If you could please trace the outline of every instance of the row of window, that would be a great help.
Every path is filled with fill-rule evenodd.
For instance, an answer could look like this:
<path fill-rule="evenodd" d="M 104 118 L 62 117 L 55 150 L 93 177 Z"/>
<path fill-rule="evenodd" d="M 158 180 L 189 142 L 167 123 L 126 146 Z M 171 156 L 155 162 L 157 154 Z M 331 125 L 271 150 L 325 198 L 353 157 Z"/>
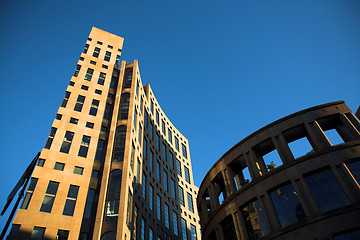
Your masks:
<path fill-rule="evenodd" d="M 30 235 L 30 238 L 33 239 L 43 239 L 44 237 L 45 232 L 46 228 L 42 227 L 35 226 L 32 231 Z M 65 230 L 61 230 L 59 229 L 57 233 L 56 240 L 67 240 L 69 235 L 69 231 Z M 20 225 L 16 224 L 13 224 L 11 230 L 9 234 L 10 237 L 17 237 L 20 229 Z"/>
<path fill-rule="evenodd" d="M 60 152 L 68 154 L 72 143 L 72 141 L 74 136 L 74 132 L 68 131 L 66 131 L 60 150 Z M 91 137 L 89 136 L 83 135 L 78 154 L 78 156 L 86 158 L 87 156 L 88 150 L 90 143 Z M 57 130 L 57 128 L 52 127 L 48 138 L 44 148 L 49 150 L 51 146 Z"/>
<path fill-rule="evenodd" d="M 95 47 L 93 52 L 92 56 L 98 58 L 101 50 L 99 47 Z M 105 53 L 104 60 L 108 62 L 110 62 L 111 57 L 112 53 L 109 51 L 105 51 Z M 87 54 L 90 45 L 88 44 L 86 44 L 83 51 L 84 54 Z M 116 63 L 117 65 L 120 58 L 120 55 L 117 55 L 116 58 Z"/>
<path fill-rule="evenodd" d="M 92 129 L 94 128 L 94 123 L 90 122 L 86 122 L 85 128 L 86 127 Z M 76 125 L 78 124 L 79 119 L 73 118 L 71 118 L 69 122 Z M 61 120 L 62 118 L 62 114 L 57 114 L 56 116 L 56 120 Z M 106 109 L 105 111 L 104 117 L 105 119 Z"/>
<path fill-rule="evenodd" d="M 86 97 L 81 95 L 78 95 L 74 108 L 74 112 L 75 111 L 81 112 L 85 101 Z M 93 98 L 92 103 L 89 111 L 89 115 L 94 116 L 98 115 L 97 114 L 98 109 L 100 101 Z M 71 94 L 69 91 L 66 91 L 66 92 L 65 96 L 61 105 L 61 107 L 66 107 Z"/>

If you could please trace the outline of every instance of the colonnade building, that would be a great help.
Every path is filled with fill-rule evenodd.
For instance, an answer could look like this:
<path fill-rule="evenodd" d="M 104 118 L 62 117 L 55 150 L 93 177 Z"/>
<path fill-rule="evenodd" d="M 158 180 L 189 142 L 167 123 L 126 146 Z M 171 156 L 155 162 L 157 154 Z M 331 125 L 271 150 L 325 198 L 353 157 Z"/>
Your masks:
<path fill-rule="evenodd" d="M 343 101 L 339 101 L 313 107 L 293 114 L 272 123 L 255 132 L 238 143 L 222 156 L 212 167 L 206 175 L 199 189 L 197 202 L 199 211 L 203 239 L 218 240 L 243 239 L 241 240 L 272 239 L 306 239 L 331 240 L 360 239 L 360 123 Z"/>
<path fill-rule="evenodd" d="M 131 63 L 119 62 L 124 39 L 120 37 L 93 27 L 66 91 L 65 96 L 57 113 L 46 142 L 34 171 L 23 201 L 14 219 L 8 239 L 27 239 L 31 238 L 59 240 L 68 239 L 90 240 L 139 239 L 159 240 L 172 239 L 192 240 L 200 239 L 199 219 L 195 200 L 198 189 L 194 184 L 193 179 L 188 140 L 172 124 L 159 105 L 149 84 L 143 87 L 137 60 Z"/>

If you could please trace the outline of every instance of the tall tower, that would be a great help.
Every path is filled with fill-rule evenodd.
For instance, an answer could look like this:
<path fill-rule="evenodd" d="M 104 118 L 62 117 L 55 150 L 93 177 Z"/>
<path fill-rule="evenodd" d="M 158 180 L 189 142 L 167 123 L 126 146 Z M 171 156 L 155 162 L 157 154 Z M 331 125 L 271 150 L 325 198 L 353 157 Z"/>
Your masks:
<path fill-rule="evenodd" d="M 32 177 L 23 201 L 15 217 L 8 239 L 26 239 L 30 238 L 98 240 L 125 239 L 200 239 L 199 219 L 195 202 L 198 189 L 193 182 L 188 140 L 176 129 L 162 110 L 153 93 L 150 85 L 142 86 L 138 64 L 136 60 L 132 63 L 119 62 L 124 39 L 94 27 L 91 32 L 66 91 L 65 96 L 53 123 L 46 143 Z"/>

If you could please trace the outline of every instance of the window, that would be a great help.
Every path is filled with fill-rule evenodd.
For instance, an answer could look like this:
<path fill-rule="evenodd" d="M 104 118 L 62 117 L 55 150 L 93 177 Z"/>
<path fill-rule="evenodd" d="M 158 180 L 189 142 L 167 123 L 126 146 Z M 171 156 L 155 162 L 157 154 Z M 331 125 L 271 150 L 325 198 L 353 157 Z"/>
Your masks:
<path fill-rule="evenodd" d="M 113 49 L 113 46 L 110 45 L 106 46 L 110 49 Z"/>
<path fill-rule="evenodd" d="M 130 160 L 130 167 L 133 172 L 134 169 L 134 162 L 135 148 L 134 143 L 132 143 L 132 146 Z"/>
<path fill-rule="evenodd" d="M 88 38 L 88 41 L 92 41 L 92 38 Z"/>
<path fill-rule="evenodd" d="M 187 235 L 187 224 L 185 219 L 181 218 L 181 222 L 182 232 L 183 238 L 181 239 L 185 240 L 188 240 Z"/>
<path fill-rule="evenodd" d="M 108 66 L 104 64 L 102 64 L 102 68 L 107 69 L 108 69 Z"/>
<path fill-rule="evenodd" d="M 283 228 L 299 221 L 306 218 L 302 207 L 297 197 L 297 194 L 290 183 L 279 187 L 271 192 L 270 191 L 270 196 L 272 201 L 280 223 Z"/>
<path fill-rule="evenodd" d="M 150 109 L 150 110 L 152 113 L 153 115 L 154 113 L 154 104 L 153 100 L 151 100 Z"/>
<path fill-rule="evenodd" d="M 83 86 L 82 84 L 81 89 L 86 91 L 90 88 L 88 86 L 84 85 Z"/>
<path fill-rule="evenodd" d="M 78 95 L 77 101 L 75 105 L 74 110 L 80 112 L 82 111 L 82 109 L 85 99 L 85 97 L 81 95 Z"/>
<path fill-rule="evenodd" d="M 20 229 L 20 226 L 22 225 L 16 224 L 12 224 L 12 225 L 9 235 L 11 237 L 15 237 L 17 236 Z"/>
<path fill-rule="evenodd" d="M 93 129 L 94 125 L 94 123 L 88 122 L 86 124 L 87 129 L 88 128 L 89 128 Z"/>
<path fill-rule="evenodd" d="M 148 126 L 148 120 L 149 116 L 147 111 L 145 108 L 144 113 L 144 128 L 147 128 Z"/>
<path fill-rule="evenodd" d="M 339 234 L 334 235 L 334 240 L 355 240 L 360 239 L 360 229 L 354 229 L 349 231 L 343 232 Z"/>
<path fill-rule="evenodd" d="M 164 142 L 162 143 L 163 157 L 165 161 L 167 160 L 166 153 L 166 146 Z"/>
<path fill-rule="evenodd" d="M 98 100 L 93 99 L 91 107 L 89 113 L 89 115 L 96 116 L 98 110 L 99 102 Z"/>
<path fill-rule="evenodd" d="M 169 151 L 169 158 L 170 166 L 173 170 L 174 168 L 174 162 L 173 157 L 173 153 Z"/>
<path fill-rule="evenodd" d="M 119 65 L 120 55 L 117 55 L 116 58 L 115 64 L 118 65 Z"/>
<path fill-rule="evenodd" d="M 192 195 L 189 193 L 187 193 L 188 207 L 190 212 L 191 211 L 193 214 L 194 212 L 193 206 L 193 202 Z"/>
<path fill-rule="evenodd" d="M 44 166 L 45 160 L 46 159 L 43 159 L 39 158 L 37 165 L 37 166 L 42 167 Z"/>
<path fill-rule="evenodd" d="M 150 228 L 149 229 L 149 240 L 153 240 L 154 238 L 153 230 Z"/>
<path fill-rule="evenodd" d="M 188 184 L 192 183 L 190 181 L 190 175 L 189 170 L 185 165 L 184 167 L 185 178 L 186 182 L 190 183 Z"/>
<path fill-rule="evenodd" d="M 90 68 L 88 68 L 86 74 L 84 78 L 84 80 L 91 81 L 91 80 L 94 70 Z"/>
<path fill-rule="evenodd" d="M 103 43 L 101 41 L 97 41 L 97 44 L 102 45 Z"/>
<path fill-rule="evenodd" d="M 104 149 L 105 141 L 101 139 L 99 139 L 98 142 L 98 144 L 95 156 L 95 160 L 100 161 L 102 158 Z"/>
<path fill-rule="evenodd" d="M 149 162 L 150 167 L 150 171 L 153 171 L 153 152 L 154 151 L 150 150 L 150 164 Z"/>
<path fill-rule="evenodd" d="M 137 120 L 136 122 L 137 118 L 137 109 L 135 108 L 133 120 L 133 125 L 136 130 L 136 126 Z"/>
<path fill-rule="evenodd" d="M 62 146 L 61 144 L 60 152 L 64 153 L 68 153 L 71 146 L 72 141 L 74 134 L 73 132 L 67 131 L 66 131 L 63 141 Z"/>
<path fill-rule="evenodd" d="M 179 150 L 179 140 L 176 136 L 175 138 L 175 147 L 178 152 Z"/>
<path fill-rule="evenodd" d="M 77 125 L 79 120 L 75 118 L 71 118 L 70 121 L 70 123 Z"/>
<path fill-rule="evenodd" d="M 75 174 L 82 175 L 83 175 L 83 172 L 84 168 L 76 166 L 75 165 L 73 173 Z"/>
<path fill-rule="evenodd" d="M 100 72 L 98 80 L 97 84 L 98 83 L 100 85 L 104 85 L 105 80 L 106 76 L 106 73 Z"/>
<path fill-rule="evenodd" d="M 56 238 L 56 240 L 66 240 L 68 239 L 69 231 L 63 230 L 58 230 Z"/>
<path fill-rule="evenodd" d="M 145 221 L 142 217 L 141 226 L 141 240 L 145 240 Z"/>
<path fill-rule="evenodd" d="M 106 232 L 106 233 L 102 235 L 101 240 L 116 240 L 116 233 L 112 232 Z"/>
<path fill-rule="evenodd" d="M 99 176 L 99 171 L 95 170 L 93 170 L 92 173 L 91 177 L 94 178 L 96 178 L 96 180 Z"/>
<path fill-rule="evenodd" d="M 87 53 L 89 46 L 89 44 L 85 44 L 85 46 L 83 52 L 85 55 Z"/>
<path fill-rule="evenodd" d="M 145 137 L 143 139 L 143 159 L 146 160 L 147 160 L 147 141 Z"/>
<path fill-rule="evenodd" d="M 267 235 L 268 231 L 265 222 L 262 209 L 260 207 L 259 202 L 260 201 L 257 200 L 250 202 L 244 206 L 241 210 L 241 213 L 243 217 L 249 239 L 259 239 L 266 235 Z"/>
<path fill-rule="evenodd" d="M 172 142 L 172 132 L 169 128 L 168 130 L 168 140 L 171 144 Z"/>
<path fill-rule="evenodd" d="M 173 225 L 174 233 L 177 237 L 178 235 L 178 217 L 176 212 L 174 210 L 173 212 Z"/>
<path fill-rule="evenodd" d="M 31 236 L 30 237 L 34 239 L 43 239 L 44 233 L 45 232 L 45 228 L 41 227 L 37 227 L 35 226 L 32 231 L 31 234 Z"/>
<path fill-rule="evenodd" d="M 145 200 L 146 198 L 146 176 L 144 172 L 143 173 L 142 179 L 143 177 L 142 182 L 142 196 Z"/>
<path fill-rule="evenodd" d="M 96 65 L 96 62 L 92 60 L 91 59 L 90 64 L 95 65 Z"/>
<path fill-rule="evenodd" d="M 137 173 L 136 177 L 137 179 L 137 183 L 141 182 L 140 181 L 140 173 L 141 163 L 138 157 L 137 166 Z"/>
<path fill-rule="evenodd" d="M 166 125 L 163 119 L 162 122 L 162 131 L 165 136 L 166 134 Z"/>
<path fill-rule="evenodd" d="M 71 185 L 70 185 L 68 193 L 65 204 L 63 212 L 63 215 L 69 216 L 73 216 L 73 215 L 75 208 L 77 197 L 78 196 L 79 186 Z"/>
<path fill-rule="evenodd" d="M 111 106 L 112 105 L 107 103 L 105 107 L 104 117 L 103 118 L 107 120 L 109 120 L 111 115 L 111 109 L 112 111 Z"/>
<path fill-rule="evenodd" d="M 346 163 L 346 165 L 357 182 L 360 184 L 360 160 L 352 162 L 349 163 Z"/>
<path fill-rule="evenodd" d="M 165 225 L 169 230 L 170 226 L 169 221 L 170 223 L 169 214 L 169 207 L 165 202 L 164 207 L 165 221 Z"/>
<path fill-rule="evenodd" d="M 90 189 L 89 188 L 88 193 L 85 206 L 84 214 L 84 218 L 89 219 L 91 215 L 92 208 L 94 200 L 95 193 L 95 189 Z"/>
<path fill-rule="evenodd" d="M 177 159 L 176 158 L 177 170 L 177 174 L 181 177 L 182 177 L 182 173 L 181 162 Z"/>
<path fill-rule="evenodd" d="M 133 196 L 130 189 L 129 188 L 128 195 L 127 208 L 126 223 L 129 228 L 131 228 L 132 218 L 132 204 Z"/>
<path fill-rule="evenodd" d="M 159 126 L 159 113 L 160 112 L 156 111 L 156 122 Z"/>
<path fill-rule="evenodd" d="M 79 57 L 80 61 L 84 61 L 84 57 L 80 57 L 80 59 Z"/>
<path fill-rule="evenodd" d="M 149 192 L 149 206 L 150 210 L 153 210 L 153 195 L 154 189 L 152 185 L 150 183 Z"/>
<path fill-rule="evenodd" d="M 157 193 L 157 217 L 160 221 L 161 219 L 161 198 Z"/>
<path fill-rule="evenodd" d="M 126 68 L 125 71 L 124 76 L 123 87 L 124 89 L 129 88 L 131 88 L 132 81 L 133 69 L 134 68 Z"/>
<path fill-rule="evenodd" d="M 102 93 L 102 91 L 98 89 L 95 89 L 95 94 L 101 95 Z"/>
<path fill-rule="evenodd" d="M 143 104 L 143 99 L 141 96 L 140 101 L 140 111 L 142 114 Z"/>
<path fill-rule="evenodd" d="M 330 169 L 326 169 L 319 172 L 314 173 L 309 175 L 304 178 L 318 206 L 320 211 L 324 213 L 325 212 L 341 207 L 345 206 L 350 204 L 350 203 L 344 192 L 337 181 Z"/>
<path fill-rule="evenodd" d="M 86 158 L 87 156 L 89 146 L 91 138 L 91 137 L 84 135 L 81 142 L 78 154 L 78 156 Z"/>
<path fill-rule="evenodd" d="M 106 51 L 104 59 L 105 61 L 109 62 L 111 57 L 111 52 L 107 51 Z"/>
<path fill-rule="evenodd" d="M 40 210 L 41 212 L 45 212 L 50 213 L 52 208 L 57 191 L 59 184 L 60 183 L 56 182 L 50 181 L 47 188 L 42 204 Z"/>
<path fill-rule="evenodd" d="M 107 197 L 105 212 L 105 220 L 108 221 L 112 221 L 117 220 L 117 215 L 118 217 L 119 211 L 120 195 L 121 187 L 122 171 L 120 170 L 113 170 L 110 174 L 110 178 L 109 183 Z"/>
<path fill-rule="evenodd" d="M 46 143 L 44 148 L 46 149 L 50 149 L 51 146 L 57 130 L 57 128 L 52 127 Z"/>
<path fill-rule="evenodd" d="M 197 240 L 196 227 L 192 224 L 190 224 L 191 238 L 191 240 Z"/>
<path fill-rule="evenodd" d="M 119 120 L 123 120 L 128 119 L 128 114 L 130 98 L 130 94 L 128 93 L 123 93 L 121 96 L 120 103 Z"/>
<path fill-rule="evenodd" d="M 115 162 L 122 162 L 124 158 L 125 145 L 126 141 L 126 126 L 122 125 L 120 125 L 116 130 L 115 140 L 113 153 L 113 157 L 112 161 Z"/>
<path fill-rule="evenodd" d="M 168 191 L 168 184 L 167 173 L 164 169 L 163 172 L 163 182 L 165 191 Z"/>
<path fill-rule="evenodd" d="M 39 178 L 31 178 L 30 183 L 29 185 L 23 201 L 20 207 L 20 209 L 27 209 L 33 193 L 35 189 L 38 179 Z"/>
<path fill-rule="evenodd" d="M 136 91 L 136 96 L 138 96 L 139 83 L 136 81 L 136 86 L 135 93 Z"/>
<path fill-rule="evenodd" d="M 159 182 L 161 181 L 160 176 L 160 164 L 157 160 L 156 165 L 156 177 Z"/>
<path fill-rule="evenodd" d="M 156 146 L 159 151 L 160 149 L 160 137 L 158 133 L 156 133 Z"/>
<path fill-rule="evenodd" d="M 61 114 L 57 114 L 56 117 L 57 120 L 61 120 L 62 116 Z"/>
<path fill-rule="evenodd" d="M 100 48 L 96 47 L 95 48 L 92 56 L 94 57 L 98 57 L 100 52 Z"/>
<path fill-rule="evenodd" d="M 174 200 L 175 198 L 176 200 L 176 193 L 175 186 L 175 182 L 171 177 L 171 194 Z"/>
<path fill-rule="evenodd" d="M 184 158 L 187 159 L 187 150 L 185 145 L 183 143 L 182 146 L 182 153 Z"/>
<path fill-rule="evenodd" d="M 140 123 L 139 121 L 139 125 L 138 136 L 138 140 L 141 147 L 141 138 L 142 128 L 140 124 Z"/>
<path fill-rule="evenodd" d="M 56 170 L 63 171 L 64 169 L 65 164 L 64 163 L 56 162 L 54 166 L 55 171 Z"/>
<path fill-rule="evenodd" d="M 152 122 L 150 122 L 150 138 L 153 139 L 153 129 L 154 127 Z"/>
<path fill-rule="evenodd" d="M 181 205 L 185 206 L 184 196 L 184 192 L 182 187 L 181 186 L 177 186 L 179 187 L 179 200 Z"/>
<path fill-rule="evenodd" d="M 75 71 L 73 75 L 73 76 L 77 77 L 81 68 L 81 65 L 77 64 L 76 70 Z"/>

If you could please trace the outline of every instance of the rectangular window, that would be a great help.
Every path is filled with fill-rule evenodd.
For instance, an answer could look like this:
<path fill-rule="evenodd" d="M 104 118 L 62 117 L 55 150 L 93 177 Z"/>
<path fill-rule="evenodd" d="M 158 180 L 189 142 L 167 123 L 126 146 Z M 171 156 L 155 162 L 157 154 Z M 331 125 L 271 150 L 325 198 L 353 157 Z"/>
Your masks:
<path fill-rule="evenodd" d="M 69 122 L 73 124 L 77 125 L 79 120 L 75 118 L 71 118 Z"/>
<path fill-rule="evenodd" d="M 153 171 L 153 152 L 154 151 L 150 150 L 150 164 L 149 162 L 150 166 L 150 171 Z"/>
<path fill-rule="evenodd" d="M 141 182 L 140 181 L 140 172 L 141 164 L 139 159 L 138 157 L 138 161 L 136 162 L 138 162 L 137 167 L 137 183 Z"/>
<path fill-rule="evenodd" d="M 17 224 L 12 224 L 12 225 L 9 235 L 11 237 L 15 237 L 17 236 L 20 229 L 21 225 Z"/>
<path fill-rule="evenodd" d="M 75 174 L 82 175 L 83 175 L 83 172 L 84 168 L 76 166 L 75 165 L 73 173 Z"/>
<path fill-rule="evenodd" d="M 100 139 L 98 140 L 98 144 L 95 156 L 95 160 L 100 161 L 102 159 L 105 143 L 105 141 Z"/>
<path fill-rule="evenodd" d="M 170 166 L 173 170 L 174 168 L 174 162 L 173 157 L 173 153 L 169 151 L 169 158 Z"/>
<path fill-rule="evenodd" d="M 150 122 L 150 138 L 153 139 L 153 131 L 154 127 L 152 122 Z"/>
<path fill-rule="evenodd" d="M 137 121 L 137 109 L 135 108 L 133 120 L 133 124 L 136 131 L 136 129 L 137 123 L 136 125 Z"/>
<path fill-rule="evenodd" d="M 120 55 L 117 55 L 116 58 L 115 64 L 118 65 L 119 65 Z"/>
<path fill-rule="evenodd" d="M 157 193 L 157 217 L 160 221 L 161 219 L 161 198 Z"/>
<path fill-rule="evenodd" d="M 250 202 L 247 204 L 242 208 L 241 213 L 245 222 L 246 230 L 248 235 L 250 239 L 254 239 L 263 237 L 263 236 L 267 235 L 268 231 L 265 222 L 262 210 L 257 199 L 254 201 Z"/>
<path fill-rule="evenodd" d="M 91 60 L 90 63 L 90 64 L 95 65 L 96 65 L 96 62 Z"/>
<path fill-rule="evenodd" d="M 168 130 L 168 140 L 171 144 L 172 142 L 172 132 L 169 128 Z"/>
<path fill-rule="evenodd" d="M 29 185 L 23 201 L 20 207 L 20 209 L 27 209 L 32 196 L 36 186 L 38 179 L 39 178 L 31 178 L 30 183 Z"/>
<path fill-rule="evenodd" d="M 184 192 L 182 187 L 180 185 L 179 187 L 179 200 L 181 205 L 185 206 L 184 196 Z"/>
<path fill-rule="evenodd" d="M 182 153 L 184 158 L 187 159 L 187 149 L 185 145 L 183 143 L 182 146 Z"/>
<path fill-rule="evenodd" d="M 81 68 L 81 65 L 77 64 L 77 66 L 73 76 L 77 77 Z"/>
<path fill-rule="evenodd" d="M 44 166 L 45 160 L 46 159 L 43 159 L 39 158 L 37 165 L 37 166 L 42 167 Z"/>
<path fill-rule="evenodd" d="M 78 156 L 86 158 L 87 156 L 89 146 L 91 138 L 92 137 L 84 135 L 81 142 L 78 154 Z"/>
<path fill-rule="evenodd" d="M 54 170 L 56 170 L 63 171 L 64 169 L 65 164 L 64 163 L 56 162 L 54 166 Z"/>
<path fill-rule="evenodd" d="M 177 174 L 181 177 L 182 177 L 182 173 L 181 162 L 177 159 L 176 158 L 177 170 Z"/>
<path fill-rule="evenodd" d="M 142 182 L 142 195 L 145 200 L 146 198 L 146 176 L 144 172 L 143 173 L 142 179 L 143 177 Z"/>
<path fill-rule="evenodd" d="M 97 44 L 102 45 L 103 43 L 101 41 L 97 41 Z"/>
<path fill-rule="evenodd" d="M 193 206 L 193 202 L 192 195 L 189 193 L 187 193 L 188 207 L 190 212 L 191 211 L 193 214 L 194 212 Z"/>
<path fill-rule="evenodd" d="M 73 216 L 73 215 L 75 208 L 77 197 L 78 195 L 79 187 L 80 186 L 70 185 L 68 193 L 63 211 L 63 215 L 69 216 Z"/>
<path fill-rule="evenodd" d="M 190 176 L 189 169 L 188 168 L 184 166 L 185 179 L 187 183 L 188 181 L 189 185 L 191 183 L 190 180 Z"/>
<path fill-rule="evenodd" d="M 105 108 L 104 117 L 103 118 L 107 120 L 109 120 L 111 115 L 111 104 L 109 104 L 107 103 Z"/>
<path fill-rule="evenodd" d="M 169 207 L 165 202 L 164 207 L 165 221 L 165 225 L 169 230 L 170 226 L 169 221 L 170 223 L 169 214 Z"/>
<path fill-rule="evenodd" d="M 84 218 L 89 219 L 91 215 L 92 208 L 94 200 L 95 193 L 95 189 L 90 189 L 89 188 L 88 193 L 85 206 L 84 214 Z"/>
<path fill-rule="evenodd" d="M 167 159 L 166 154 L 167 156 L 166 151 L 166 146 L 164 142 L 162 144 L 162 148 L 163 152 L 162 150 L 163 153 L 163 157 L 166 162 Z"/>
<path fill-rule="evenodd" d="M 163 119 L 162 122 L 162 131 L 165 136 L 166 134 L 166 125 Z"/>
<path fill-rule="evenodd" d="M 106 51 L 104 59 L 105 61 L 109 62 L 111 57 L 111 52 L 107 51 Z"/>
<path fill-rule="evenodd" d="M 46 143 L 44 148 L 46 149 L 50 149 L 51 146 L 57 130 L 57 128 L 52 127 L 50 132 Z"/>
<path fill-rule="evenodd" d="M 50 181 L 47 188 L 42 204 L 40 210 L 40 212 L 45 212 L 50 213 L 54 202 L 59 184 L 59 182 L 56 182 Z"/>
<path fill-rule="evenodd" d="M 93 74 L 94 70 L 90 68 L 88 68 L 86 74 L 84 78 L 84 80 L 89 81 L 91 81 Z"/>
<path fill-rule="evenodd" d="M 153 210 L 153 195 L 154 189 L 152 185 L 150 183 L 149 192 L 149 206 L 150 210 Z"/>
<path fill-rule="evenodd" d="M 183 238 L 181 239 L 185 240 L 188 240 L 187 235 L 187 224 L 185 219 L 181 218 L 181 222 L 182 232 Z"/>
<path fill-rule="evenodd" d="M 278 218 L 280 223 L 283 228 L 299 221 L 305 218 L 305 214 L 301 205 L 297 197 L 297 194 L 290 183 L 285 185 L 281 186 L 270 192 L 270 196 Z"/>
<path fill-rule="evenodd" d="M 158 181 L 160 182 L 161 181 L 160 176 L 160 164 L 157 160 L 156 165 L 156 176 Z"/>
<path fill-rule="evenodd" d="M 67 131 L 66 131 L 63 141 L 62 146 L 61 144 L 60 152 L 64 153 L 68 153 L 71 146 L 72 141 L 74 134 L 73 132 Z"/>
<path fill-rule="evenodd" d="M 143 139 L 143 159 L 146 160 L 147 160 L 147 141 L 145 137 Z"/>
<path fill-rule="evenodd" d="M 138 139 L 140 146 L 141 144 L 141 138 L 142 128 L 140 124 L 140 123 L 139 121 L 139 126 L 138 135 Z"/>
<path fill-rule="evenodd" d="M 86 124 L 87 129 L 88 128 L 93 129 L 94 125 L 94 123 L 88 122 Z"/>
<path fill-rule="evenodd" d="M 62 119 L 62 115 L 61 114 L 57 114 L 56 117 L 57 120 L 61 120 Z"/>
<path fill-rule="evenodd" d="M 179 140 L 176 136 L 175 138 L 175 147 L 178 152 L 179 150 Z"/>
<path fill-rule="evenodd" d="M 163 171 L 163 179 L 164 187 L 165 191 L 168 191 L 168 184 L 167 173 L 164 169 Z"/>
<path fill-rule="evenodd" d="M 171 194 L 174 200 L 175 198 L 176 200 L 176 193 L 175 186 L 175 182 L 171 177 Z"/>
<path fill-rule="evenodd" d="M 95 89 L 95 94 L 101 95 L 102 93 L 102 91 L 98 89 Z"/>
<path fill-rule="evenodd" d="M 92 56 L 94 57 L 98 57 L 100 52 L 100 48 L 96 47 L 95 48 Z"/>
<path fill-rule="evenodd" d="M 130 158 L 130 167 L 133 172 L 134 170 L 134 163 L 135 151 L 135 147 L 133 142 L 132 145 L 132 146 Z"/>
<path fill-rule="evenodd" d="M 98 83 L 100 85 L 104 85 L 106 74 L 107 73 L 100 72 L 98 80 L 97 84 Z"/>
<path fill-rule="evenodd" d="M 350 204 L 350 202 L 333 174 L 330 169 L 326 169 L 319 172 L 314 173 L 309 175 L 304 178 L 319 208 L 320 212 L 324 213 Z"/>
<path fill-rule="evenodd" d="M 156 122 L 159 126 L 159 113 L 160 112 L 156 111 Z"/>
<path fill-rule="evenodd" d="M 174 210 L 173 212 L 173 225 L 174 233 L 177 237 L 178 235 L 178 217 L 176 212 Z"/>
<path fill-rule="evenodd" d="M 89 46 L 89 44 L 86 44 L 84 48 L 83 53 L 86 54 L 88 50 Z"/>
<path fill-rule="evenodd" d="M 131 226 L 132 216 L 132 202 L 133 196 L 130 189 L 129 190 L 128 195 L 127 208 L 127 212 L 126 221 L 127 225 L 130 229 Z"/>
<path fill-rule="evenodd" d="M 153 115 L 154 113 L 154 104 L 153 100 L 151 100 L 150 109 L 150 110 L 152 113 Z"/>
<path fill-rule="evenodd" d="M 110 45 L 106 46 L 110 49 L 113 49 L 113 46 Z"/>
<path fill-rule="evenodd" d="M 141 96 L 140 101 L 140 111 L 142 114 L 143 104 L 143 100 Z"/>
<path fill-rule="evenodd" d="M 145 108 L 144 115 L 144 128 L 147 128 L 148 126 L 148 118 L 149 116 L 147 111 Z"/>
<path fill-rule="evenodd" d="M 77 101 L 74 108 L 75 111 L 81 112 L 82 110 L 83 105 L 85 100 L 85 96 L 79 95 L 78 96 Z"/>
<path fill-rule="evenodd" d="M 196 227 L 192 224 L 190 224 L 191 238 L 191 240 L 197 240 Z"/>
<path fill-rule="evenodd" d="M 89 115 L 96 116 L 97 114 L 99 103 L 99 101 L 94 99 L 92 102 L 91 109 L 90 107 Z"/>
<path fill-rule="evenodd" d="M 58 230 L 56 238 L 56 240 L 67 240 L 69 235 L 69 231 L 65 230 Z"/>
<path fill-rule="evenodd" d="M 156 133 L 156 146 L 159 151 L 160 149 L 160 137 L 158 133 Z"/>
<path fill-rule="evenodd" d="M 145 221 L 142 217 L 141 226 L 141 240 L 145 240 Z"/>
<path fill-rule="evenodd" d="M 45 232 L 45 228 L 41 227 L 37 227 L 35 226 L 32 231 L 31 234 L 30 238 L 37 239 L 43 239 L 44 234 Z"/>
<path fill-rule="evenodd" d="M 356 160 L 358 161 L 354 161 L 352 162 L 346 163 L 346 165 L 357 182 L 360 184 L 360 160 Z"/>

